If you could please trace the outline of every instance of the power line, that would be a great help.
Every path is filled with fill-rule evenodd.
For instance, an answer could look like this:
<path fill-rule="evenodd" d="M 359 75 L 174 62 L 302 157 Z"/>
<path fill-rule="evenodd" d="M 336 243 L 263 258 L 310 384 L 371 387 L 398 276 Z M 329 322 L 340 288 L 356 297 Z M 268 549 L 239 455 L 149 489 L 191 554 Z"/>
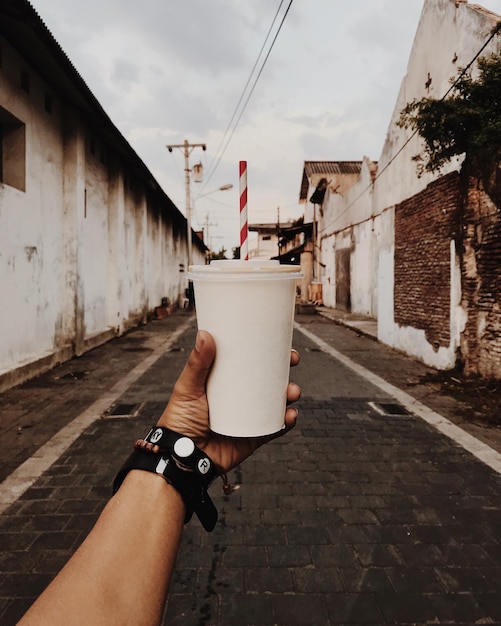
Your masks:
<path fill-rule="evenodd" d="M 264 49 L 272 30 L 281 8 L 284 0 L 281 0 L 272 22 L 251 71 L 229 122 L 226 128 L 222 138 L 216 150 L 215 155 L 217 155 L 225 140 L 242 102 L 246 91 L 250 83 L 252 77 L 255 71 Z M 213 173 L 211 170 L 215 157 L 208 169 L 209 174 L 208 181 Z M 214 167 L 214 171 L 222 158 L 220 157 Z"/>
<path fill-rule="evenodd" d="M 221 148 L 221 151 L 216 160 L 214 167 L 210 166 L 206 181 L 202 189 L 207 185 L 215 172 L 235 132 L 263 71 L 274 45 L 293 2 L 293 0 L 290 1 L 271 44 L 258 72 L 253 84 L 247 96 L 229 136 L 225 142 L 225 140 L 236 116 L 250 82 L 277 18 L 283 4 L 284 0 L 281 0 L 278 8 L 257 58 L 228 125 L 221 141 L 216 151 L 216 155 Z"/>
<path fill-rule="evenodd" d="M 372 188 L 374 184 L 397 158 L 417 134 L 418 130 L 416 129 L 407 139 L 397 152 L 392 157 L 381 171 L 378 171 L 372 182 L 364 188 L 356 198 L 349 204 L 347 208 L 338 215 L 326 226 L 322 230 L 323 233 L 339 219 L 349 211 L 360 198 Z M 501 32 L 501 22 L 499 22 L 493 30 L 488 38 L 467 65 L 461 72 L 445 93 L 440 99 L 441 102 L 451 93 L 461 79 L 471 67 L 495 36 Z"/>

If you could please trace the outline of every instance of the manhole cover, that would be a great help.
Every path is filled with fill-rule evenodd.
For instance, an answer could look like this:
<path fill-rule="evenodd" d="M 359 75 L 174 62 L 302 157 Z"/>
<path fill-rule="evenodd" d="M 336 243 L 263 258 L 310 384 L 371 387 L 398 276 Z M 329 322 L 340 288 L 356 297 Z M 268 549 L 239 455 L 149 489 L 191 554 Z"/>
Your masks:
<path fill-rule="evenodd" d="M 406 408 L 401 405 L 397 403 L 371 402 L 368 404 L 381 415 L 412 415 Z"/>

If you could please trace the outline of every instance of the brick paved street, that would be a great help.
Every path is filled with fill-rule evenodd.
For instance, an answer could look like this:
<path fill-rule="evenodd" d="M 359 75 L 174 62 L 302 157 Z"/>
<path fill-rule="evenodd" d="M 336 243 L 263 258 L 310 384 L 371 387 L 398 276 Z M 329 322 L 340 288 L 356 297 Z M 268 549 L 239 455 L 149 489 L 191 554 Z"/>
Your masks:
<path fill-rule="evenodd" d="M 299 425 L 291 434 L 264 447 L 229 476 L 235 491 L 227 498 L 216 483 L 211 490 L 221 518 L 214 532 L 207 535 L 195 521 L 186 526 L 166 612 L 165 625 L 205 625 L 454 624 L 501 624 L 501 483 L 499 474 L 413 414 L 382 414 L 381 406 L 398 403 L 389 394 L 320 350 L 317 344 L 297 329 L 294 342 L 303 359 L 291 378 L 303 386 Z M 194 340 L 193 325 L 159 360 L 125 390 L 116 402 L 137 415 L 96 420 L 0 518 L 0 624 L 8 626 L 14 623 L 82 541 L 109 497 L 111 480 L 134 440 L 155 420 L 166 401 Z M 411 379 L 416 381 L 424 367 L 344 328 L 313 316 L 298 320 L 313 333 L 402 387 Z M 120 353 L 120 346 L 141 348 L 156 333 L 168 333 L 175 327 L 176 319 L 145 326 L 134 345 L 134 334 L 87 355 L 89 372 L 100 366 L 100 384 L 105 388 L 115 381 L 114 364 L 120 363 L 120 376 L 127 370 L 123 359 L 132 355 L 133 368 L 142 352 Z M 434 408 L 454 414 L 453 402 L 414 385 L 423 403 L 427 396 Z M 20 389 L 0 395 L 2 415 L 6 396 L 12 416 L 24 396 Z M 14 447 L 20 438 L 37 439 L 36 427 L 11 436 Z M 64 403 L 65 386 L 57 386 L 59 406 L 72 405 L 77 391 Z M 25 389 L 24 402 L 36 402 L 36 382 Z M 47 420 L 52 398 L 40 386 Z M 63 423 L 72 417 L 59 414 L 54 418 Z M 85 389 L 85 377 L 74 385 Z"/>

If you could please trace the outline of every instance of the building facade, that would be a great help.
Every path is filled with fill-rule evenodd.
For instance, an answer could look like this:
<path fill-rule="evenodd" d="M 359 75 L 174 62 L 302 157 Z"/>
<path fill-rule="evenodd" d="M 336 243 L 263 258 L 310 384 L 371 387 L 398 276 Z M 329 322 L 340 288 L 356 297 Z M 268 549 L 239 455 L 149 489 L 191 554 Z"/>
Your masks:
<path fill-rule="evenodd" d="M 28 1 L 0 1 L 0 283 L 3 305 L 0 309 L 0 389 L 16 384 L 74 355 L 78 355 L 144 321 L 164 297 L 175 303 L 186 288 L 187 224 L 184 218 L 103 110 Z M 192 233 L 195 262 L 204 262 L 205 245 Z"/>
<path fill-rule="evenodd" d="M 501 53 L 500 38 L 491 33 L 501 17 L 463 0 L 425 0 L 407 68 L 389 125 L 383 149 L 377 164 L 364 157 L 356 179 L 350 179 L 342 193 L 330 180 L 320 206 L 309 201 L 309 212 L 316 210 L 317 246 L 320 250 L 320 276 L 325 304 L 378 318 L 378 339 L 441 370 L 461 366 L 470 374 L 501 378 L 501 209 L 486 192 L 479 180 L 465 177 L 460 159 L 451 163 L 438 174 L 427 173 L 418 177 L 414 158 L 423 148 L 419 136 L 398 125 L 400 113 L 408 102 L 428 96 L 438 99 L 446 95 L 459 68 L 466 68 L 480 54 Z M 319 181 L 307 175 L 305 167 L 302 186 L 306 174 L 308 197 L 316 191 Z"/>

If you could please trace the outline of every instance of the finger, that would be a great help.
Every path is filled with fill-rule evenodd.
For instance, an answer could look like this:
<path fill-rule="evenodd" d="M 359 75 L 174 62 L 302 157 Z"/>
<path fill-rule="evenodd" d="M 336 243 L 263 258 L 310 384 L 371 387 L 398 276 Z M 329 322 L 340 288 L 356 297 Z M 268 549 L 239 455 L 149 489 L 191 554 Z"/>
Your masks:
<path fill-rule="evenodd" d="M 289 383 L 287 389 L 287 402 L 290 403 L 295 402 L 300 399 L 302 393 L 301 389 L 297 384 L 293 383 Z"/>
<path fill-rule="evenodd" d="M 205 385 L 207 377 L 215 357 L 216 348 L 214 340 L 211 334 L 201 329 L 197 334 L 195 347 L 191 352 L 187 362 L 181 374 L 176 383 L 176 391 L 183 394 L 194 395 L 198 395 L 205 392 Z"/>
<path fill-rule="evenodd" d="M 287 432 L 296 426 L 297 421 L 298 417 L 298 410 L 294 407 L 287 407 L 285 415 L 285 426 L 284 431 Z"/>
<path fill-rule="evenodd" d="M 298 415 L 298 410 L 294 407 L 287 407 L 284 418 L 284 424 L 283 428 L 279 431 L 273 434 L 253 439 L 251 440 L 254 444 L 255 448 L 261 447 L 263 445 L 286 434 L 296 426 Z"/>
<path fill-rule="evenodd" d="M 300 360 L 300 355 L 298 351 L 294 349 L 292 349 L 291 352 L 290 364 L 291 366 L 295 366 L 299 364 Z"/>

